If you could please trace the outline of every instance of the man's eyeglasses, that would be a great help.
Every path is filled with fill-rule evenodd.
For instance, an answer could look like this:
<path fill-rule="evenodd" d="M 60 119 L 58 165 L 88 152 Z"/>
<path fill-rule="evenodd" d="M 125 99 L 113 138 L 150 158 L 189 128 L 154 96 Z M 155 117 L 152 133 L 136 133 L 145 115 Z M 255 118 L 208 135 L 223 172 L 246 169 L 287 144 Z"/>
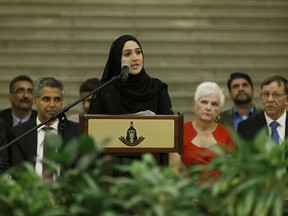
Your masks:
<path fill-rule="evenodd" d="M 262 92 L 264 93 L 260 93 L 260 96 L 265 99 L 268 99 L 270 96 L 271 95 L 273 99 L 276 99 L 277 100 L 281 98 L 281 97 L 286 95 L 287 94 L 276 93 Z"/>
<path fill-rule="evenodd" d="M 33 89 L 28 88 L 30 89 L 19 88 L 15 90 L 14 93 L 14 94 L 25 95 L 23 94 L 32 95 L 33 93 Z"/>

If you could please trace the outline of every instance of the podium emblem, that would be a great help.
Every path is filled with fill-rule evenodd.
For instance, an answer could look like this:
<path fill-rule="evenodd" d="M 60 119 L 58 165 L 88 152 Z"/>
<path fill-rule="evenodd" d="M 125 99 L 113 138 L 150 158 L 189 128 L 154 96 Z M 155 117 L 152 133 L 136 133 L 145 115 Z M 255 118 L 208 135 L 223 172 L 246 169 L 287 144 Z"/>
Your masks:
<path fill-rule="evenodd" d="M 126 136 L 127 137 L 122 136 L 118 139 L 126 145 L 131 146 L 135 146 L 141 143 L 145 138 L 143 136 L 137 137 L 137 132 L 133 125 L 133 123 L 131 120 L 130 125 L 130 126 L 127 131 Z"/>

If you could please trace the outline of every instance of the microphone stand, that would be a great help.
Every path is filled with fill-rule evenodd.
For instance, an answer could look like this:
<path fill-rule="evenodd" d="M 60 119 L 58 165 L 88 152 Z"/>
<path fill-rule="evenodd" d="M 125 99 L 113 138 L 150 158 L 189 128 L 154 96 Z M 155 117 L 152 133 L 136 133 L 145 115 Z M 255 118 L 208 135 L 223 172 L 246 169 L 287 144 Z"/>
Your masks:
<path fill-rule="evenodd" d="M 105 83 L 104 83 L 97 88 L 95 89 L 87 95 L 82 97 L 83 98 L 78 99 L 74 102 L 72 104 L 68 105 L 61 110 L 50 117 L 46 120 L 37 125 L 33 128 L 24 133 L 7 144 L 1 147 L 0 148 L 0 152 L 4 149 L 10 146 L 18 141 L 22 138 L 33 132 L 35 130 L 36 130 L 50 121 L 53 121 L 57 119 L 59 120 L 60 126 L 62 133 L 63 136 L 64 134 L 64 128 L 65 122 L 67 118 L 66 117 L 65 112 L 69 111 L 70 109 L 90 96 L 94 94 L 98 91 L 112 82 L 117 79 L 123 78 L 122 77 L 124 73 L 123 74 L 123 70 L 119 75 L 113 77 L 108 81 Z"/>

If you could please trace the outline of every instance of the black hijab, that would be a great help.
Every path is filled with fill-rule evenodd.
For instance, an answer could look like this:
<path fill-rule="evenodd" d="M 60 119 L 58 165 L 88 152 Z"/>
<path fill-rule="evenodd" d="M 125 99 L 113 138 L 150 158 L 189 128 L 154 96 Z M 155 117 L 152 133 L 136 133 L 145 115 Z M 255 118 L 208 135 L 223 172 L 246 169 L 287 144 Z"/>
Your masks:
<path fill-rule="evenodd" d="M 158 79 L 152 78 L 145 72 L 144 65 L 140 73 L 136 75 L 129 74 L 127 81 L 123 81 L 119 79 L 114 80 L 115 86 L 119 90 L 121 98 L 122 103 L 128 107 L 132 108 L 135 100 L 139 102 L 140 101 L 148 100 L 157 94 L 163 87 L 167 87 L 167 85 L 162 82 Z M 123 35 L 115 40 L 112 44 L 110 50 L 108 59 L 102 77 L 101 82 L 109 81 L 113 77 L 118 76 L 121 72 L 121 61 L 123 48 L 125 43 L 130 40 L 134 41 L 138 44 L 142 51 L 143 59 L 144 59 L 143 51 L 139 41 L 134 37 L 130 35 Z"/>

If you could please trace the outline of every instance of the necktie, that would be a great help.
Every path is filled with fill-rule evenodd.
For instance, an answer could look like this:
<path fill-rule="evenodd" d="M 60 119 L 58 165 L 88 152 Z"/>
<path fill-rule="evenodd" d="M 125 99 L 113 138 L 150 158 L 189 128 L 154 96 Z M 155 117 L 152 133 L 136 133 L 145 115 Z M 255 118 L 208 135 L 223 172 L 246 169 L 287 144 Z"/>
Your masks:
<path fill-rule="evenodd" d="M 270 126 L 272 130 L 271 131 L 271 136 L 273 140 L 274 140 L 277 145 L 279 144 L 279 135 L 277 129 L 277 128 L 279 125 L 280 124 L 276 121 L 274 121 L 270 123 Z"/>
<path fill-rule="evenodd" d="M 45 152 L 45 145 L 47 140 L 45 139 L 47 139 L 47 135 L 53 131 L 53 128 L 51 127 L 43 127 L 42 130 L 43 130 L 45 134 L 44 133 L 43 148 L 43 160 L 49 159 L 48 158 Z M 53 180 L 53 174 L 48 168 L 46 164 L 42 164 L 42 175 L 43 179 L 49 180 Z"/>
<path fill-rule="evenodd" d="M 44 135 L 44 145 L 45 143 L 46 135 L 47 135 L 53 131 L 54 129 L 55 128 L 51 127 L 46 126 L 41 129 L 43 130 L 45 134 Z"/>

